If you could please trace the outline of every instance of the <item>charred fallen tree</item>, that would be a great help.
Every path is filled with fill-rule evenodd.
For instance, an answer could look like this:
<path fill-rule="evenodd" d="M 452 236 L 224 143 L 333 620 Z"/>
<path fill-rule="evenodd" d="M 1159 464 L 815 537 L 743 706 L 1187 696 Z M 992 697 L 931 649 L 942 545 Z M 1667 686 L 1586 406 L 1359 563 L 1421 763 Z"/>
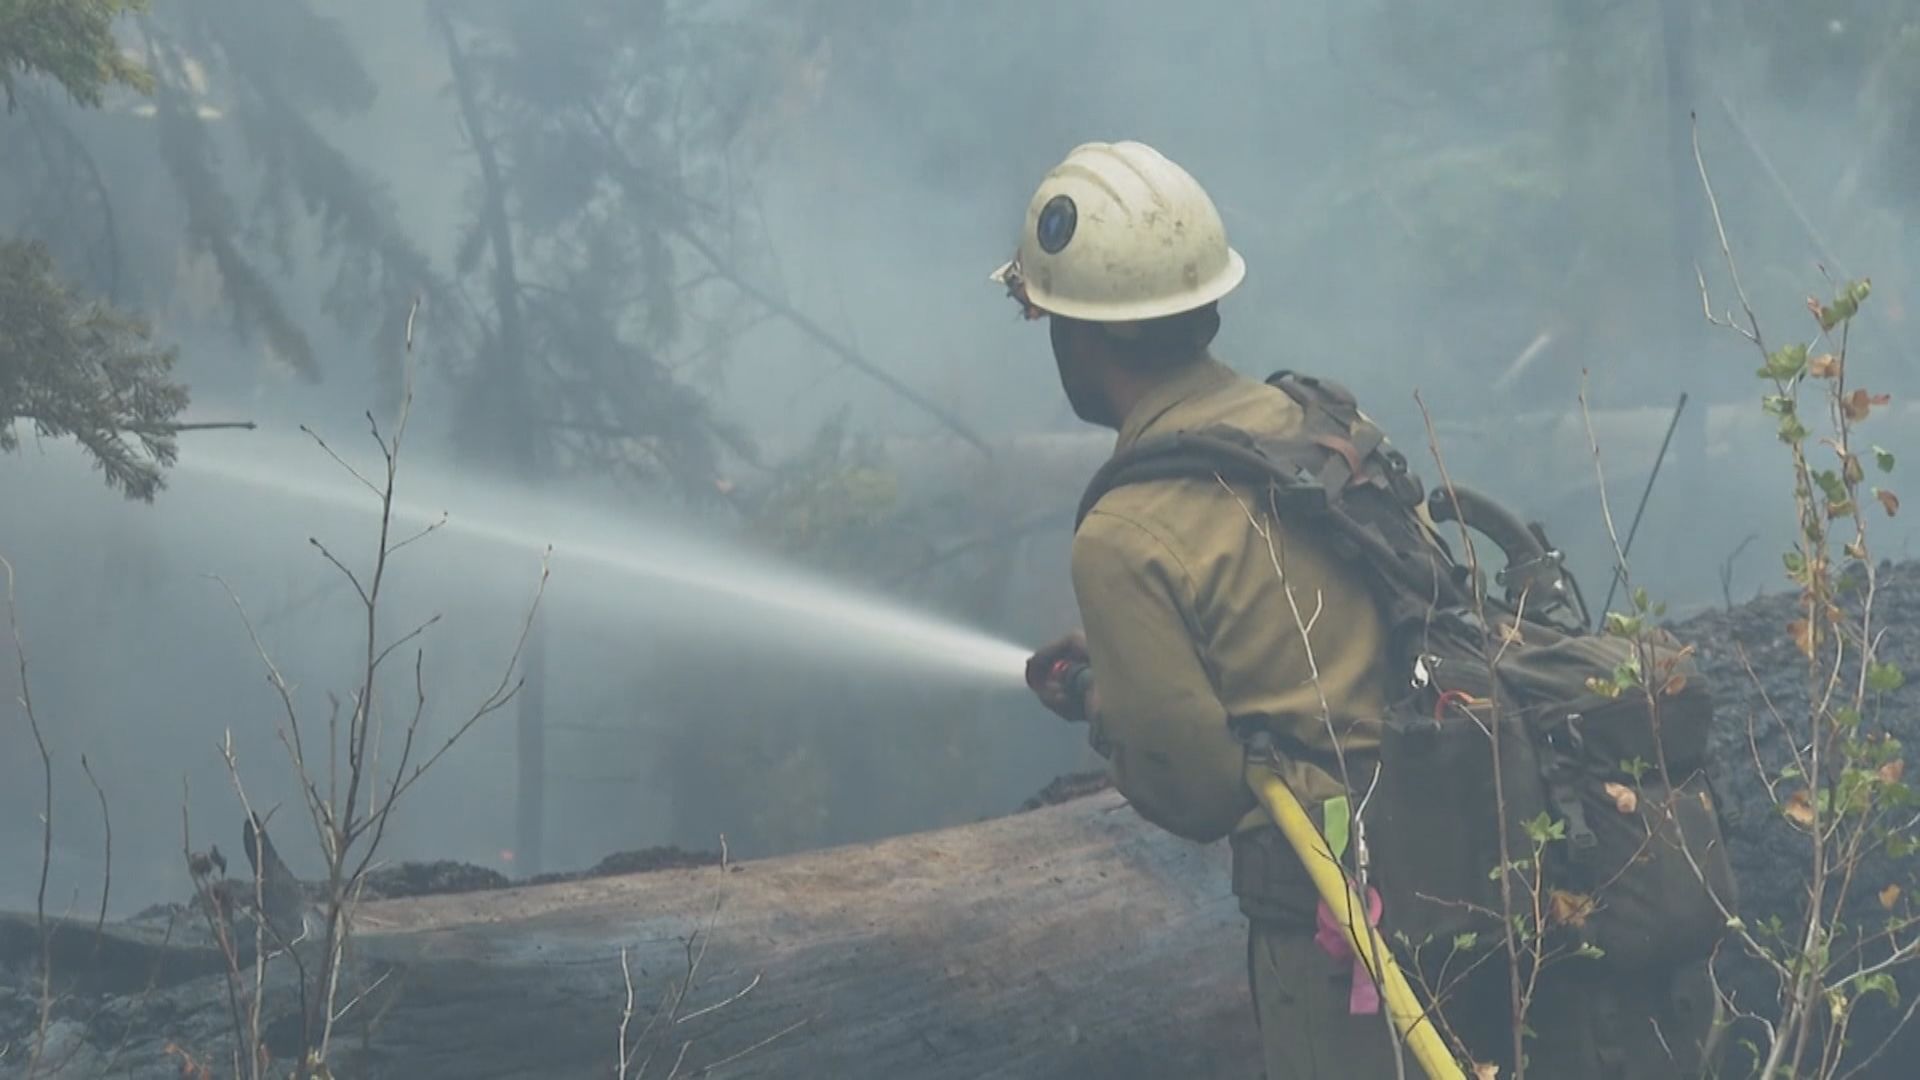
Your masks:
<path fill-rule="evenodd" d="M 1224 849 L 1195 847 L 1149 828 L 1111 792 L 1001 820 L 852 847 L 742 864 L 369 903 L 360 911 L 353 977 L 372 989 L 343 1022 L 334 1075 L 358 1077 L 606 1077 L 613 1073 L 630 972 L 634 1002 L 627 1040 L 654 1058 L 648 1076 L 1022 1077 L 1246 1077 L 1255 1052 L 1244 979 L 1244 925 L 1228 889 Z M 93 925 L 62 924 L 57 952 L 91 975 L 55 1008 L 63 1047 L 85 1037 L 88 1076 L 117 1049 L 117 1069 L 177 1076 L 164 1048 L 170 1042 L 216 1063 L 226 1060 L 224 989 L 206 949 L 161 944 L 152 928 L 108 927 L 109 948 L 90 960 Z M 38 954 L 30 919 L 8 917 L 0 964 L 18 969 Z M 298 1009 L 293 987 L 275 979 L 268 1037 Z M 27 1005 L 20 991 L 0 1011 L 14 1038 Z M 97 1018 L 103 993 L 114 995 L 107 1025 Z"/>

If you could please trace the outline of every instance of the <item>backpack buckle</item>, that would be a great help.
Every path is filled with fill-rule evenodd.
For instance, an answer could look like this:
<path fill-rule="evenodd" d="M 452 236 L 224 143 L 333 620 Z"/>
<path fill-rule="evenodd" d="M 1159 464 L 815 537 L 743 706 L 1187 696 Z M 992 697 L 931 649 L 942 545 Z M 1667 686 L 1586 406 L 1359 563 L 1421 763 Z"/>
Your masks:
<path fill-rule="evenodd" d="M 1583 805 L 1572 785 L 1562 776 L 1556 776 L 1549 784 L 1550 797 L 1566 826 L 1566 837 L 1575 858 L 1579 859 L 1597 845 L 1598 839 L 1587 823 Z"/>
<path fill-rule="evenodd" d="M 1570 712 L 1563 716 L 1557 729 L 1546 732 L 1545 738 L 1558 752 L 1566 753 L 1560 746 L 1560 734 L 1564 733 L 1566 740 L 1573 752 L 1577 753 L 1585 750 L 1584 734 L 1580 726 L 1584 718 L 1582 713 Z"/>
<path fill-rule="evenodd" d="M 1276 769 L 1282 764 L 1272 733 L 1263 727 L 1255 725 L 1247 725 L 1242 728 L 1241 737 L 1243 747 L 1249 761 Z"/>
<path fill-rule="evenodd" d="M 1410 680 L 1410 684 L 1414 690 L 1424 690 L 1429 687 L 1434 673 L 1442 663 L 1442 657 L 1424 652 L 1416 657 L 1413 664 Z"/>

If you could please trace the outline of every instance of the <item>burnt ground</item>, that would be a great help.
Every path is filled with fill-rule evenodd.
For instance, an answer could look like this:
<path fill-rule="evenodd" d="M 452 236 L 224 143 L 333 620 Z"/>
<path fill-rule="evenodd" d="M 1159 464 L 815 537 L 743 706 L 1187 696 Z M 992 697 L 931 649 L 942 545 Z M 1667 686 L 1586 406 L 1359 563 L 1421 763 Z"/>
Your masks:
<path fill-rule="evenodd" d="M 1776 915 L 1789 919 L 1804 908 L 1808 876 L 1805 872 L 1809 840 L 1774 807 L 1755 759 L 1775 776 L 1790 762 L 1791 744 L 1779 716 L 1804 739 L 1809 697 L 1807 664 L 1785 629 L 1799 615 L 1793 595 L 1773 595 L 1727 610 L 1700 615 L 1674 626 L 1677 635 L 1697 645 L 1700 665 L 1716 694 L 1718 714 L 1711 745 L 1715 784 L 1726 813 L 1728 849 L 1740 884 L 1742 918 L 1751 926 Z M 1920 745 L 1920 563 L 1881 564 L 1874 599 L 1875 626 L 1883 632 L 1878 657 L 1909 673 L 1906 684 L 1870 703 L 1860 729 L 1865 736 L 1891 738 L 1908 747 Z M 1891 917 L 1906 913 L 1920 877 L 1920 859 L 1893 860 L 1883 854 L 1865 859 L 1847 901 L 1846 920 L 1869 934 Z M 1736 960 L 1725 965 L 1724 981 L 1746 1007 L 1768 1014 L 1776 984 L 1764 969 Z M 1856 1058 L 1865 1056 L 1886 1037 L 1897 1017 L 1878 996 L 1860 1006 L 1849 1040 Z M 1910 1031 L 1859 1076 L 1892 1078 L 1912 1075 L 1911 1054 L 1920 1053 L 1920 1038 Z M 1920 967 L 1909 967 L 1900 974 L 1903 1007 L 1920 993 Z M 1891 912 L 1880 905 L 1881 889 L 1897 883 L 1904 893 Z M 1869 959 L 1885 952 L 1867 947 Z M 1858 595 L 1849 604 L 1858 611 Z"/>
<path fill-rule="evenodd" d="M 1110 775 L 1104 770 L 1068 774 L 1056 778 L 1021 805 L 1020 812 L 1027 812 L 1104 791 L 1112 787 Z"/>
<path fill-rule="evenodd" d="M 716 865 L 722 860 L 718 852 L 692 851 L 673 846 L 659 846 L 610 854 L 586 870 L 549 872 L 518 880 L 486 867 L 454 861 L 410 862 L 377 869 L 368 874 L 365 892 L 368 899 L 386 899 L 467 893 L 523 885 L 539 885 L 666 870 L 689 869 Z"/>
<path fill-rule="evenodd" d="M 219 1047 L 230 1028 L 226 1002 L 206 998 L 214 984 L 203 978 L 224 971 L 225 960 L 213 947 L 203 915 L 195 905 L 166 902 L 151 905 L 123 922 L 107 924 L 107 935 L 94 935 L 92 926 L 60 925 L 52 935 L 53 970 L 65 976 L 56 981 L 47 1039 L 35 1076 L 63 1079 L 112 1075 L 154 1080 L 194 1076 L 181 1057 L 149 1053 L 158 1031 L 188 1047 Z M 611 854 L 583 871 L 547 873 L 519 882 L 486 867 L 449 860 L 400 863 L 370 871 L 364 892 L 368 901 L 488 892 L 514 886 L 571 882 L 718 865 L 721 854 L 663 846 Z M 41 943 L 31 915 L 0 915 L 0 1079 L 25 1075 L 33 1034 L 39 1026 L 41 993 L 36 979 Z M 270 965 L 269 994 L 281 1000 L 297 1000 L 297 990 Z M 251 963 L 252 924 L 244 916 L 237 918 L 236 937 L 243 943 L 243 963 Z M 289 1029 L 268 1032 L 269 1046 L 296 1038 Z M 224 1077 L 220 1062 L 200 1061 Z"/>

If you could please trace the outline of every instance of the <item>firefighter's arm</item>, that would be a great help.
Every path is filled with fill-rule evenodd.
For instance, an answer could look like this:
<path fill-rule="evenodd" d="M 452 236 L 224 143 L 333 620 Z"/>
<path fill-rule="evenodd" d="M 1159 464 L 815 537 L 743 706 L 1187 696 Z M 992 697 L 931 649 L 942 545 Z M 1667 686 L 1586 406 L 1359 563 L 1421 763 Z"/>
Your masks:
<path fill-rule="evenodd" d="M 1175 552 L 1148 528 L 1124 517 L 1097 510 L 1082 523 L 1073 546 L 1073 582 L 1082 617 L 1097 698 L 1092 737 L 1109 761 L 1114 783 L 1145 819 L 1182 837 L 1206 843 L 1226 835 L 1256 805 L 1243 780 L 1243 748 L 1232 732 L 1196 645 L 1197 629 L 1193 623 L 1193 582 Z"/>

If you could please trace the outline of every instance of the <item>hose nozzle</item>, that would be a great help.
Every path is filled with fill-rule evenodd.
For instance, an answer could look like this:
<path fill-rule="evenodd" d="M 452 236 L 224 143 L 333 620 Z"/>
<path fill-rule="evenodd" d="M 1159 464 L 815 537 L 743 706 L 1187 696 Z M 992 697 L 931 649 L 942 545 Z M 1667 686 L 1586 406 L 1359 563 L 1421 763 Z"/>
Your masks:
<path fill-rule="evenodd" d="M 1049 685 L 1060 687 L 1078 710 L 1084 712 L 1088 693 L 1092 684 L 1091 667 L 1086 662 L 1062 658 L 1056 661 L 1043 672 L 1031 673 L 1029 683 L 1036 692 Z"/>

